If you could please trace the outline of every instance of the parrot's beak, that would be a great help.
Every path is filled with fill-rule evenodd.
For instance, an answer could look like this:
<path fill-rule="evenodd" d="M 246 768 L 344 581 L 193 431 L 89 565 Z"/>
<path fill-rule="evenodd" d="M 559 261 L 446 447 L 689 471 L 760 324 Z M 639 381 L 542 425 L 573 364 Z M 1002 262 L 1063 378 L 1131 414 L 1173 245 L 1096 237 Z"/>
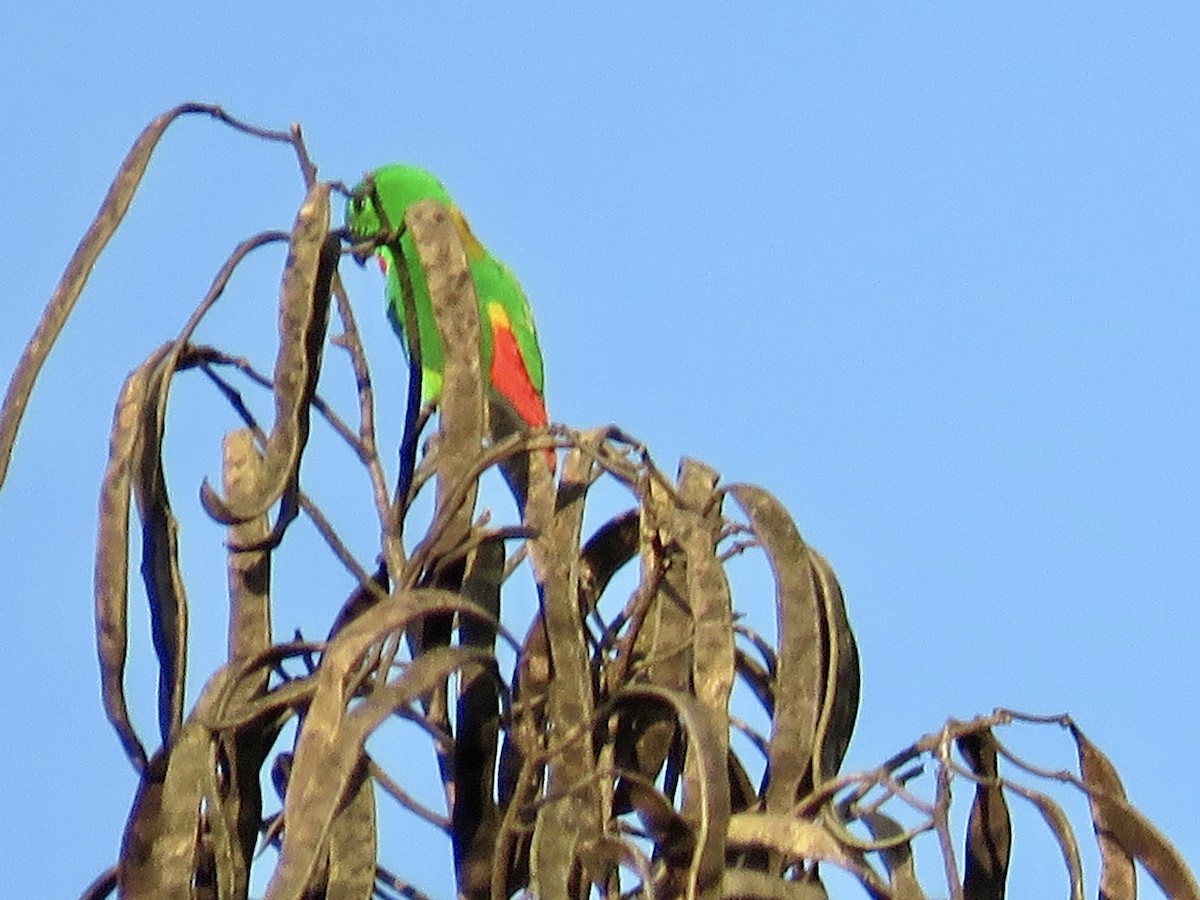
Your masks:
<path fill-rule="evenodd" d="M 366 262 L 372 256 L 372 250 L 368 248 L 366 249 L 355 249 L 351 251 L 351 255 L 357 264 L 361 267 L 365 266 Z"/>

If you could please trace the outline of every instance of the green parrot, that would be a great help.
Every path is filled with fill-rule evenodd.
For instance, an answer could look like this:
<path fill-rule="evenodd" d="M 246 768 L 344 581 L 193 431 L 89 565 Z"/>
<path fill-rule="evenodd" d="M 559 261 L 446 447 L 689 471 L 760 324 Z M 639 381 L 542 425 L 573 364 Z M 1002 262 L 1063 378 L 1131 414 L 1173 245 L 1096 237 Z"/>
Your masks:
<path fill-rule="evenodd" d="M 427 171 L 411 165 L 392 164 L 378 168 L 354 188 L 346 206 L 346 224 L 353 241 L 368 240 L 380 230 L 382 218 L 374 202 L 376 197 L 391 228 L 399 228 L 410 205 L 423 200 L 434 200 L 447 207 L 460 235 L 479 304 L 481 364 L 492 386 L 526 429 L 544 427 L 549 423 L 544 401 L 544 378 L 543 365 L 530 306 L 514 275 L 481 245 L 440 181 Z M 421 352 L 423 403 L 437 400 L 443 383 L 444 354 L 434 319 L 430 297 L 412 238 L 406 231 L 399 242 L 413 292 Z M 407 354 L 402 283 L 392 249 L 381 245 L 374 251 L 386 280 L 387 315 Z M 546 450 L 547 462 L 554 468 L 554 451 Z M 374 199 L 369 187 L 374 182 Z"/>

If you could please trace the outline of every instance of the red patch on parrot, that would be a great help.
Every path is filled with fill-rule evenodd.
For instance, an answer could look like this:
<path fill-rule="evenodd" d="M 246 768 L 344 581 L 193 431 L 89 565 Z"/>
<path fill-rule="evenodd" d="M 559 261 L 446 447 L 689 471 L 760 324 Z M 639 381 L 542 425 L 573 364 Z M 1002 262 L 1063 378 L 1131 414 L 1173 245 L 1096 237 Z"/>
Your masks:
<path fill-rule="evenodd" d="M 514 336 L 506 321 L 498 322 L 492 319 L 492 356 L 489 375 L 492 385 L 511 406 L 524 423 L 532 429 L 547 426 L 548 417 L 544 402 L 532 384 Z M 547 448 L 544 452 L 552 473 L 556 468 L 556 458 L 553 450 Z"/>

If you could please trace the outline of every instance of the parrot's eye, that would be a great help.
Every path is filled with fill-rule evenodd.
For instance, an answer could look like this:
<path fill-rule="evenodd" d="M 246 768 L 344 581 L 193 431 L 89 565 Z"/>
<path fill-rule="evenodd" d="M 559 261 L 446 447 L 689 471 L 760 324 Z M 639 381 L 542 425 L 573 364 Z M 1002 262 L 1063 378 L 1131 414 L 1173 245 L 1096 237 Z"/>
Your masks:
<path fill-rule="evenodd" d="M 359 195 L 353 197 L 352 201 L 353 209 L 356 214 L 362 212 L 365 206 L 365 198 Z"/>

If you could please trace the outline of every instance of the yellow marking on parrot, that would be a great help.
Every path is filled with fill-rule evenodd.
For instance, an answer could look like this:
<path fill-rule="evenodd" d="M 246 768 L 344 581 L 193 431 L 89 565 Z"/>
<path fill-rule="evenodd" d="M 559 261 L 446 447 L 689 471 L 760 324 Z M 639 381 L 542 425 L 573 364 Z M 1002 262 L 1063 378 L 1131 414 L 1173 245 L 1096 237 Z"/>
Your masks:
<path fill-rule="evenodd" d="M 511 331 L 511 323 L 506 311 L 498 302 L 492 301 L 487 304 L 487 312 L 489 320 L 495 330 L 496 327 Z"/>
<path fill-rule="evenodd" d="M 464 250 L 468 260 L 478 260 L 483 258 L 486 252 L 481 244 L 474 236 L 465 218 L 456 206 L 450 206 L 449 210 L 463 244 Z"/>

